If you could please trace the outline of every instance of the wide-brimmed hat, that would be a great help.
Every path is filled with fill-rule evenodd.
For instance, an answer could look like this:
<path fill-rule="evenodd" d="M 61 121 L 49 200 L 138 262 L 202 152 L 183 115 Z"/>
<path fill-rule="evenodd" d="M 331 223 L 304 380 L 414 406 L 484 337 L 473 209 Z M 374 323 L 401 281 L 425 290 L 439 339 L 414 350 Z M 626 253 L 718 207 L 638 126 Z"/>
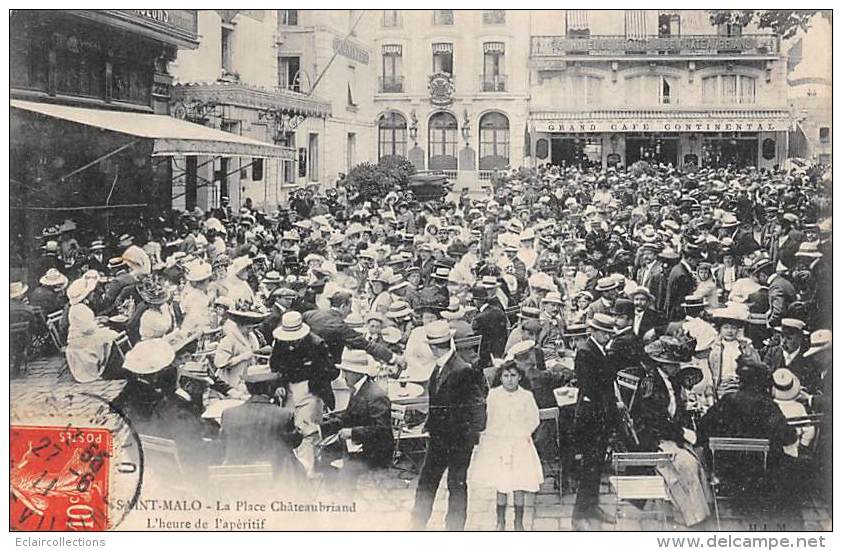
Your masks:
<path fill-rule="evenodd" d="M 795 254 L 796 257 L 803 257 L 815 259 L 823 257 L 823 253 L 818 250 L 818 244 L 814 242 L 804 242 L 800 244 L 798 251 Z"/>
<path fill-rule="evenodd" d="M 76 280 L 69 285 L 66 292 L 68 297 L 68 301 L 72 305 L 80 303 L 96 288 L 97 280 L 83 277 Z"/>
<path fill-rule="evenodd" d="M 55 268 L 50 268 L 39 280 L 39 284 L 50 287 L 56 287 L 63 289 L 68 285 L 68 278 Z"/>
<path fill-rule="evenodd" d="M 363 350 L 359 349 L 352 349 L 346 348 L 342 354 L 341 361 L 338 365 L 339 368 L 346 371 L 372 376 L 377 373 L 378 365 L 376 361 L 367 353 Z"/>
<path fill-rule="evenodd" d="M 707 302 L 705 298 L 706 297 L 694 295 L 687 295 L 684 299 L 680 306 L 684 308 L 690 309 L 695 308 L 703 308 L 707 306 Z"/>
<path fill-rule="evenodd" d="M 509 350 L 507 354 L 508 358 L 514 358 L 528 353 L 534 349 L 536 342 L 530 339 L 531 340 L 526 340 L 515 343 Z"/>
<path fill-rule="evenodd" d="M 676 260 L 680 259 L 680 255 L 673 249 L 668 246 L 659 252 L 658 257 L 663 260 Z"/>
<path fill-rule="evenodd" d="M 760 254 L 752 263 L 750 269 L 751 275 L 761 270 L 771 267 L 773 265 L 770 257 L 765 254 Z"/>
<path fill-rule="evenodd" d="M 787 331 L 803 334 L 805 332 L 806 324 L 804 321 L 794 318 L 783 318 L 779 327 L 775 329 L 781 332 Z"/>
<path fill-rule="evenodd" d="M 133 244 L 134 238 L 132 235 L 128 234 L 122 234 L 119 238 L 118 246 L 123 247 L 127 247 Z"/>
<path fill-rule="evenodd" d="M 433 345 L 446 343 L 450 341 L 454 334 L 447 321 L 442 320 L 438 320 L 430 323 L 425 326 L 425 335 L 427 343 Z"/>
<path fill-rule="evenodd" d="M 240 256 L 233 259 L 228 267 L 229 273 L 234 274 L 239 274 L 244 270 L 252 266 L 253 262 L 252 259 L 247 256 Z"/>
<path fill-rule="evenodd" d="M 265 284 L 273 284 L 275 285 L 283 283 L 284 279 L 282 275 L 278 272 L 273 270 L 266 273 L 263 278 L 262 282 Z"/>
<path fill-rule="evenodd" d="M 496 276 L 490 275 L 483 275 L 479 283 L 483 286 L 490 288 L 496 288 L 500 286 L 500 282 Z"/>
<path fill-rule="evenodd" d="M 450 269 L 445 267 L 439 267 L 432 273 L 431 278 L 441 280 L 448 280 L 450 273 Z"/>
<path fill-rule="evenodd" d="M 185 277 L 187 281 L 194 282 L 199 282 L 207 280 L 212 276 L 213 272 L 212 266 L 206 262 L 202 261 L 190 263 L 187 273 Z"/>
<path fill-rule="evenodd" d="M 408 302 L 401 300 L 396 300 L 391 303 L 387 312 L 386 316 L 391 319 L 399 319 L 411 316 L 413 312 L 411 307 Z"/>
<path fill-rule="evenodd" d="M 781 401 L 794 400 L 798 395 L 801 389 L 801 385 L 799 379 L 789 369 L 783 368 L 775 370 L 772 374 L 772 379 L 773 385 L 771 390 L 773 398 Z"/>
<path fill-rule="evenodd" d="M 620 287 L 620 282 L 616 278 L 612 277 L 604 277 L 599 279 L 594 290 L 598 292 L 604 292 L 616 289 Z"/>
<path fill-rule="evenodd" d="M 259 383 L 277 380 L 281 378 L 281 373 L 273 372 L 268 364 L 258 364 L 250 366 L 245 373 L 244 380 L 247 383 Z"/>
<path fill-rule="evenodd" d="M 170 365 L 173 361 L 175 357 L 175 350 L 162 338 L 155 338 L 142 341 L 136 344 L 131 350 L 126 353 L 123 368 L 133 373 L 144 375 L 150 375 L 161 371 Z"/>
<path fill-rule="evenodd" d="M 637 294 L 642 294 L 646 296 L 651 300 L 654 299 L 654 296 L 648 288 L 648 287 L 640 285 L 641 286 L 635 286 L 628 294 L 629 297 L 634 298 Z"/>
<path fill-rule="evenodd" d="M 365 323 L 367 323 L 372 320 L 376 320 L 383 324 L 387 321 L 385 316 L 379 312 L 375 311 L 369 311 L 364 315 L 364 319 Z"/>
<path fill-rule="evenodd" d="M 820 329 L 810 334 L 810 348 L 804 353 L 803 357 L 809 357 L 821 351 L 828 349 L 832 346 L 832 331 L 827 329 Z"/>
<path fill-rule="evenodd" d="M 732 213 L 725 212 L 721 218 L 720 223 L 720 227 L 725 228 L 737 227 L 740 223 L 739 219 Z"/>
<path fill-rule="evenodd" d="M 253 303 L 245 300 L 239 300 L 228 310 L 228 316 L 234 323 L 244 325 L 255 325 L 261 323 L 270 315 L 269 311 L 257 306 Z"/>
<path fill-rule="evenodd" d="M 744 323 L 748 321 L 748 312 L 745 308 L 741 308 L 735 304 L 729 304 L 722 308 L 712 309 L 710 313 L 713 319 L 720 322 L 727 321 L 733 321 L 741 323 Z"/>
<path fill-rule="evenodd" d="M 535 320 L 540 319 L 540 315 L 541 313 L 539 309 L 534 307 L 528 306 L 523 306 L 518 313 L 518 317 L 521 319 L 533 319 Z"/>
<path fill-rule="evenodd" d="M 103 250 L 105 249 L 105 245 L 103 240 L 94 240 L 89 247 L 90 252 L 91 251 Z"/>
<path fill-rule="evenodd" d="M 615 332 L 615 318 L 609 315 L 601 313 L 597 313 L 587 322 L 587 326 L 593 329 L 610 333 Z"/>
<path fill-rule="evenodd" d="M 650 343 L 644 347 L 644 352 L 653 360 L 661 363 L 674 364 L 678 364 L 689 361 L 695 348 L 695 340 L 682 340 L 672 336 L 665 335 Z"/>
<path fill-rule="evenodd" d="M 381 332 L 381 336 L 384 342 L 388 344 L 397 344 L 401 341 L 402 335 L 401 331 L 396 327 L 388 326 L 390 327 L 384 327 Z"/>
<path fill-rule="evenodd" d="M 630 317 L 634 315 L 635 309 L 634 303 L 630 299 L 619 298 L 614 301 L 614 303 L 611 311 L 611 315 L 616 316 L 628 316 Z"/>
<path fill-rule="evenodd" d="M 16 299 L 21 297 L 25 295 L 28 290 L 28 286 L 22 282 L 11 282 L 10 285 L 10 299 Z"/>
<path fill-rule="evenodd" d="M 303 338 L 310 333 L 310 327 L 303 320 L 301 313 L 293 311 L 282 314 L 281 325 L 274 330 L 272 334 L 275 339 L 282 341 L 295 341 Z"/>

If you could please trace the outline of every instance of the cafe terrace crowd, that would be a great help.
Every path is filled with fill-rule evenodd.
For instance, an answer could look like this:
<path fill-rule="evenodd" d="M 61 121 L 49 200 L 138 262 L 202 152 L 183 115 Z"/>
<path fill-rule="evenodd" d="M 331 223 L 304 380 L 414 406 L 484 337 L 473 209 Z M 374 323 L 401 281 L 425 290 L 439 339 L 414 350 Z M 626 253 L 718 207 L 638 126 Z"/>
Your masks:
<path fill-rule="evenodd" d="M 360 202 L 342 180 L 330 189 L 296 191 L 289 204 L 267 213 L 254 208 L 201 210 L 144 213 L 123 221 L 57 219 L 32 243 L 13 242 L 11 302 L 13 369 L 24 378 L 27 355 L 61 352 L 67 372 L 81 386 L 99 379 L 126 379 L 116 403 L 140 433 L 171 439 L 193 473 L 212 465 L 272 464 L 275 479 L 286 485 L 306 485 L 330 476 L 352 491 L 361 476 L 392 467 L 400 456 L 400 433 L 416 431 L 425 447 L 410 527 L 425 528 L 441 477 L 448 472 L 447 529 L 464 529 L 470 484 L 497 488 L 497 529 L 506 529 L 507 495 L 514 495 L 514 529 L 523 530 L 523 498 L 551 477 L 559 491 L 576 493 L 573 528 L 597 529 L 615 521 L 599 504 L 600 483 L 614 453 L 668 451 L 672 461 L 657 467 L 668 489 L 676 524 L 705 527 L 713 513 L 712 488 L 749 496 L 746 515 L 799 516 L 801 501 L 815 494 L 829 499 L 832 381 L 832 279 L 831 174 L 828 167 L 789 170 L 705 169 L 686 171 L 640 163 L 626 170 L 546 167 L 498 171 L 479 197 L 464 191 L 454 200 L 420 201 L 403 188 Z M 712 482 L 708 441 L 712 437 L 764 438 L 770 442 L 765 468 L 745 454 L 719 466 Z M 556 407 L 558 424 L 541 420 Z M 791 423 L 804 417 L 821 423 Z"/>

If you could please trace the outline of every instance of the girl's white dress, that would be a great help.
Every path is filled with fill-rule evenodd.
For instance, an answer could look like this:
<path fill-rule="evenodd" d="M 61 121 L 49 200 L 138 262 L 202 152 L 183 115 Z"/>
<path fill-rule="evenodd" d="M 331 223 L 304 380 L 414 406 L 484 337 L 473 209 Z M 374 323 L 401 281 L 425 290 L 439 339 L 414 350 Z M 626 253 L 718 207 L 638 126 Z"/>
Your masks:
<path fill-rule="evenodd" d="M 470 478 L 473 484 L 486 487 L 492 487 L 502 493 L 517 491 L 537 492 L 544 479 L 540 460 L 532 440 L 532 434 L 539 425 L 539 410 L 531 392 L 520 387 L 512 393 L 500 386 L 490 390 L 487 400 L 487 422 L 486 429 L 482 434 L 472 462 Z"/>

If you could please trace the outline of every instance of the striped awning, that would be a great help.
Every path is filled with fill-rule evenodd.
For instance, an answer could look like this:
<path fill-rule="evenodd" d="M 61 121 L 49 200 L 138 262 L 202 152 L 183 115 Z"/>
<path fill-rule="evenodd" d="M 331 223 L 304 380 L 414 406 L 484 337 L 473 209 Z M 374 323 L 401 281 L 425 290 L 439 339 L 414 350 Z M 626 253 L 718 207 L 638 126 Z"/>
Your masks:
<path fill-rule="evenodd" d="M 393 55 L 402 56 L 402 45 L 398 44 L 384 44 L 382 47 L 382 53 L 386 55 Z"/>
<path fill-rule="evenodd" d="M 634 40 L 643 40 L 646 36 L 646 10 L 625 10 L 625 34 L 627 39 Z"/>
<path fill-rule="evenodd" d="M 566 10 L 567 31 L 576 30 L 585 30 L 589 29 L 588 10 Z"/>
<path fill-rule="evenodd" d="M 435 54 L 439 53 L 443 53 L 448 54 L 453 52 L 453 43 L 432 43 L 432 52 Z"/>

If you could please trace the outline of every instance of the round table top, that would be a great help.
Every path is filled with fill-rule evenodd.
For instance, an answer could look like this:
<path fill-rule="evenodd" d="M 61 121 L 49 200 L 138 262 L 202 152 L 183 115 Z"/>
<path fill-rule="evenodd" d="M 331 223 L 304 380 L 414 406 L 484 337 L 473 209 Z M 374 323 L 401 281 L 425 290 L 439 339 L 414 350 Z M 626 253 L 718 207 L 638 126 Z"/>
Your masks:
<path fill-rule="evenodd" d="M 388 397 L 393 401 L 403 399 L 409 399 L 419 397 L 424 391 L 424 387 L 418 384 L 410 382 L 406 382 L 406 386 L 401 386 L 401 381 L 390 380 L 388 384 Z"/>

